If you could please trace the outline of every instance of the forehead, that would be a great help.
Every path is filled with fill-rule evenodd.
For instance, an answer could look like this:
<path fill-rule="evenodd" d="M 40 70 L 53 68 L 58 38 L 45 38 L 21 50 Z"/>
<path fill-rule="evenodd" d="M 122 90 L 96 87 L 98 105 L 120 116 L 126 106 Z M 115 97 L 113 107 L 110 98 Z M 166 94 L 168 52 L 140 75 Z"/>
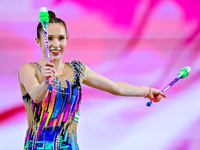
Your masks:
<path fill-rule="evenodd" d="M 66 35 L 66 30 L 64 26 L 62 24 L 58 23 L 49 23 L 48 26 L 48 34 L 51 35 Z"/>

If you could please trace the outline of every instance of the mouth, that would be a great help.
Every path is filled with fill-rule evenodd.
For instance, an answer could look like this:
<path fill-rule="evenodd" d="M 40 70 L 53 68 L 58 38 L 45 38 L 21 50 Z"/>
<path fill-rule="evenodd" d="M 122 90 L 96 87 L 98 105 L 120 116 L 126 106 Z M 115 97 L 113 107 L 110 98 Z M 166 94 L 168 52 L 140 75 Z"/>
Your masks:
<path fill-rule="evenodd" d="M 54 55 L 60 55 L 58 54 L 62 51 L 57 49 L 53 49 L 49 51 Z"/>

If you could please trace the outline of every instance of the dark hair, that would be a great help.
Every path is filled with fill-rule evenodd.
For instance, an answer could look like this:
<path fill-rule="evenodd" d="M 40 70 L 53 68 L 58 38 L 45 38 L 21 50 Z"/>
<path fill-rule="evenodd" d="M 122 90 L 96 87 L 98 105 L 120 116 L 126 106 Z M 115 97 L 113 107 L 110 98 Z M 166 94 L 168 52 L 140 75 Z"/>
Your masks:
<path fill-rule="evenodd" d="M 65 28 L 66 30 L 66 34 L 68 40 L 68 35 L 67 28 L 65 22 L 61 19 L 56 17 L 55 13 L 52 11 L 48 11 L 49 15 L 49 23 L 58 23 L 62 24 Z M 43 32 L 43 27 L 41 23 L 42 22 L 40 22 L 37 27 L 37 38 L 40 39 L 41 38 L 40 33 Z"/>

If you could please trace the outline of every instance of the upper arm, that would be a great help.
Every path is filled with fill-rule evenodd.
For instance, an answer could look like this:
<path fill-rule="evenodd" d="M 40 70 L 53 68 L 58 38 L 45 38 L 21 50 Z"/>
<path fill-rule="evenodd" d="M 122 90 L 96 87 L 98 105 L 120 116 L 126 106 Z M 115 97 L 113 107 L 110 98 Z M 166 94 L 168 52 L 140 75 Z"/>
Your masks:
<path fill-rule="evenodd" d="M 35 71 L 33 67 L 32 67 L 28 64 L 24 64 L 20 67 L 19 72 L 19 79 L 21 84 L 23 84 L 27 92 L 30 94 L 31 90 L 37 86 L 39 85 L 37 78 L 35 76 Z"/>
<path fill-rule="evenodd" d="M 83 81 L 83 83 L 91 87 L 101 90 L 117 95 L 119 95 L 119 86 L 113 81 L 112 81 L 109 79 L 96 73 L 89 68 L 90 67 L 85 66 L 85 77 Z"/>

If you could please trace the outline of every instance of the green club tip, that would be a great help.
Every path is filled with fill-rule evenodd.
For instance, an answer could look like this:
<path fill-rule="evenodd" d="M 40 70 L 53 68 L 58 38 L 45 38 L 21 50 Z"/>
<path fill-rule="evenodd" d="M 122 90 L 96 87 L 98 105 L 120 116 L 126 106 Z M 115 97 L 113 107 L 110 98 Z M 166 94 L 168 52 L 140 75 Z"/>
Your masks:
<path fill-rule="evenodd" d="M 178 75 L 179 77 L 184 78 L 188 76 L 191 70 L 192 69 L 188 66 L 183 68 L 179 71 Z"/>
<path fill-rule="evenodd" d="M 48 11 L 46 7 L 41 7 L 40 10 L 39 16 L 41 24 L 45 25 L 44 24 L 46 25 L 47 24 L 49 23 L 49 15 Z"/>

